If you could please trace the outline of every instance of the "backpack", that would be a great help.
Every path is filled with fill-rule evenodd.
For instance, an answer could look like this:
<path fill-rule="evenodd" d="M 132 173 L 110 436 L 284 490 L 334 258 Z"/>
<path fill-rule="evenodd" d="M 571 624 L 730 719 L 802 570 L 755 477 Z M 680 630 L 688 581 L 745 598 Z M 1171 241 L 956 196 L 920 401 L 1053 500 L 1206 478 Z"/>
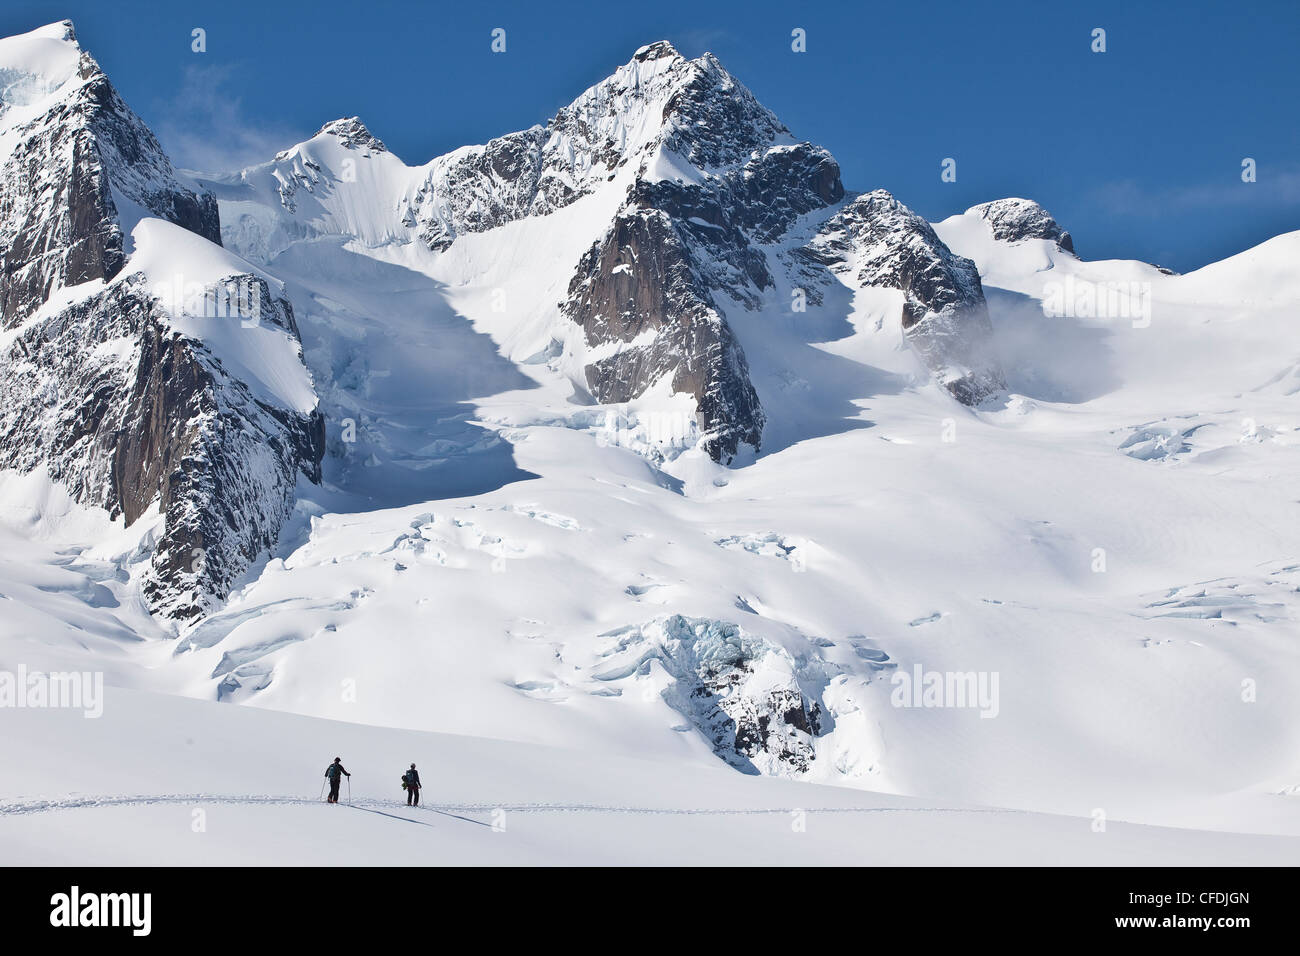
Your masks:
<path fill-rule="evenodd" d="M 402 782 L 405 788 L 414 785 L 414 776 L 411 771 L 407 770 L 402 776 Z"/>
<path fill-rule="evenodd" d="M 327 767 L 325 774 L 326 777 L 332 780 L 338 775 L 338 764 L 332 764 Z"/>

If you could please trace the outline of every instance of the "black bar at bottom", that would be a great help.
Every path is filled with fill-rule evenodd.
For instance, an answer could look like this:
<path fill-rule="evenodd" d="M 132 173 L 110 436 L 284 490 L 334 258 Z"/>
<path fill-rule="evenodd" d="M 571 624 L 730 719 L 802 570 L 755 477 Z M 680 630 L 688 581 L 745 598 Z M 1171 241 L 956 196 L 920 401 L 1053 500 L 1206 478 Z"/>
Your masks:
<path fill-rule="evenodd" d="M 1295 931 L 1294 868 L 993 869 L 661 869 L 638 873 L 592 869 L 441 870 L 434 868 L 367 868 L 342 865 L 330 868 L 117 869 L 109 868 L 9 868 L 0 900 L 0 923 L 11 933 L 77 937 L 80 943 L 110 937 L 130 943 L 252 940 L 283 932 L 307 933 L 308 945 L 346 939 L 409 946 L 413 933 L 433 945 L 449 931 L 553 932 L 606 949 L 625 933 L 649 933 L 694 949 L 705 940 L 752 933 L 811 944 L 830 938 L 867 940 L 892 926 L 926 943 L 1095 938 L 1182 941 L 1197 937 L 1231 945 L 1256 932 Z M 715 936 L 679 936 L 694 925 Z"/>

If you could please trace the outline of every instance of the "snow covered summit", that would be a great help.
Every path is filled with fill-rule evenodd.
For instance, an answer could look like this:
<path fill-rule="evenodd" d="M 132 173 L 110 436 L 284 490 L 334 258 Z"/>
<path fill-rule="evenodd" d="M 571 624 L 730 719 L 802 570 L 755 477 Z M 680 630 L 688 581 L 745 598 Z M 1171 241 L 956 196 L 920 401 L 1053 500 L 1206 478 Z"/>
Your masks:
<path fill-rule="evenodd" d="M 6 81 L 0 100 L 0 145 L 5 161 L 0 180 L 0 233 L 5 249 L 5 268 L 0 280 L 0 322 L 8 329 L 20 323 L 58 289 L 92 280 L 111 280 L 124 266 L 132 227 L 144 216 L 157 216 L 218 242 L 219 229 L 215 202 L 180 180 L 152 133 L 125 105 L 94 59 L 79 48 L 71 21 L 63 21 L 26 34 L 0 40 L 0 73 Z"/>
<path fill-rule="evenodd" d="M 523 251 L 519 237 L 547 235 L 538 245 L 569 252 L 547 263 L 548 283 L 567 271 L 559 308 L 530 288 L 533 310 L 505 309 L 493 333 L 499 341 L 528 342 L 515 358 L 542 355 L 584 401 L 617 406 L 659 394 L 682 396 L 693 405 L 692 440 L 721 462 L 749 460 L 762 449 L 771 411 L 748 360 L 749 348 L 766 346 L 764 325 L 741 317 L 792 311 L 821 298 L 821 286 L 840 283 L 803 246 L 815 247 L 847 198 L 836 161 L 826 150 L 797 139 L 709 53 L 691 61 L 663 41 L 640 48 L 629 61 L 542 124 L 408 168 L 390 155 L 355 118 L 326 125 L 316 137 L 281 153 L 270 163 L 206 181 L 222 203 L 225 243 L 255 261 L 272 264 L 298 243 L 330 236 L 376 248 L 424 273 L 461 284 L 457 271 L 472 247 Z M 979 321 L 982 293 L 951 269 L 918 283 L 889 268 L 854 271 L 856 287 L 910 289 L 911 313 L 904 325 L 919 362 L 947 382 L 957 400 L 971 405 L 997 394 L 1001 381 L 987 323 Z M 875 232 L 855 231 L 853 242 L 897 251 L 919 241 L 951 259 L 927 225 L 909 213 Z M 969 307 L 945 313 L 943 303 L 961 296 Z"/>

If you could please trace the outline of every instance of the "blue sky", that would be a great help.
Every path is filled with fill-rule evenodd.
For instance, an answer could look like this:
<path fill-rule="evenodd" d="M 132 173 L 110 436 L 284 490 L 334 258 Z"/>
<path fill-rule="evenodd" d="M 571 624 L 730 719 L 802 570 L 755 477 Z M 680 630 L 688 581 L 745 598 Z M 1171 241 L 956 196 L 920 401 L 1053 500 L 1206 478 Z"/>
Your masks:
<path fill-rule="evenodd" d="M 885 188 L 932 221 L 1008 194 L 1037 199 L 1071 232 L 1084 258 L 1133 257 L 1186 271 L 1300 226 L 1300 9 L 1295 0 L 1236 3 L 893 2 L 740 3 L 664 0 L 646 3 L 473 3 L 324 0 L 292 5 L 241 0 L 175 5 L 128 0 L 6 0 L 0 19 L 4 36 L 70 16 L 81 40 L 181 164 L 211 168 L 249 164 L 312 134 L 325 120 L 355 114 L 409 164 L 542 121 L 652 40 L 668 38 L 687 56 L 710 50 L 800 137 L 827 147 L 838 158 L 847 189 Z M 506 29 L 507 53 L 490 52 L 492 28 Z M 191 29 L 206 29 L 207 53 L 191 52 Z M 1244 157 L 1257 160 L 1258 182 L 1240 181 Z M 940 181 L 943 158 L 957 159 L 957 182 Z M 806 30 L 807 53 L 791 52 L 791 30 Z M 1106 29 L 1107 52 L 1091 52 L 1091 31 Z"/>

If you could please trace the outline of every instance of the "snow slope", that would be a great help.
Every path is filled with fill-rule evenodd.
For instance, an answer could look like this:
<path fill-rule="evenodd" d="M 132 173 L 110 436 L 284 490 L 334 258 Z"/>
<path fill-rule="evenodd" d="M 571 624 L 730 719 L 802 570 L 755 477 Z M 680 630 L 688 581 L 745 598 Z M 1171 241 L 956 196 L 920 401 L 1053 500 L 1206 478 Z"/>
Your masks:
<path fill-rule="evenodd" d="M 512 467 L 536 476 L 483 491 L 357 511 L 332 509 L 330 496 L 305 490 L 291 535 L 279 555 L 178 646 L 149 637 L 116 570 L 127 559 L 102 547 L 71 563 L 58 554 L 87 533 L 44 522 L 23 568 L 60 563 L 58 585 L 35 586 L 55 619 L 89 618 L 83 651 L 46 632 L 34 646 L 30 630 L 6 626 L 6 660 L 53 658 L 63 667 L 111 666 L 110 682 L 359 722 L 670 761 L 680 766 L 720 766 L 707 734 L 718 713 L 682 705 L 685 672 L 664 624 L 675 617 L 732 624 L 768 649 L 761 691 L 796 685 L 827 714 L 827 732 L 805 741 L 816 756 L 802 772 L 777 759 L 755 769 L 880 792 L 1083 816 L 1103 807 L 1113 821 L 1264 833 L 1296 833 L 1297 619 L 1300 576 L 1293 493 L 1278 477 L 1295 473 L 1295 439 L 1284 372 L 1289 310 L 1242 312 L 1245 295 L 1227 286 L 1189 304 L 1197 276 L 1153 278 L 1153 322 L 1145 329 L 1109 320 L 1029 318 L 1006 304 L 1039 288 L 1042 272 L 996 273 L 996 258 L 1017 252 L 970 248 L 992 288 L 1008 290 L 990 311 L 996 328 L 1038 335 L 1038 375 L 1002 406 L 966 413 L 929 383 L 877 393 L 866 387 L 897 354 L 855 310 L 846 318 L 855 332 L 824 347 L 861 366 L 863 421 L 728 471 L 690 452 L 660 468 L 606 423 L 605 410 L 545 405 L 558 384 L 480 397 L 473 415 L 502 440 Z M 972 710 L 893 707 L 891 673 L 914 668 L 998 672 L 1002 699 L 996 720 Z M 1183 451 L 1138 458 L 1124 442 L 1154 428 L 1185 434 Z M 1090 355 L 1072 341 L 1090 342 L 1105 361 L 1105 376 L 1056 354 Z M 112 615 L 84 612 L 92 584 L 116 595 Z M 1062 259 L 1055 268 L 1100 271 L 1106 266 Z M 1257 699 L 1243 702 L 1242 681 L 1256 681 Z M 1095 548 L 1105 548 L 1105 573 L 1095 572 Z M 1067 386 L 1095 397 L 1062 401 Z M 1197 382 L 1182 365 L 1199 355 Z"/>
<path fill-rule="evenodd" d="M 7 776 L 25 781 L 0 799 L 0 842 L 8 863 L 19 865 L 418 865 L 547 865 L 559 860 L 582 865 L 921 865 L 962 863 L 986 865 L 1129 864 L 1286 864 L 1300 849 L 1300 838 L 1199 833 L 1117 823 L 1095 832 L 1090 819 L 969 807 L 735 775 L 726 770 L 440 734 L 401 732 L 118 690 L 98 722 L 60 711 L 20 710 L 9 718 L 19 734 L 6 757 Z M 354 776 L 341 787 L 344 803 L 333 807 L 320 802 L 321 772 L 336 753 Z M 424 784 L 421 809 L 407 808 L 396 780 L 411 761 L 419 766 Z"/>

